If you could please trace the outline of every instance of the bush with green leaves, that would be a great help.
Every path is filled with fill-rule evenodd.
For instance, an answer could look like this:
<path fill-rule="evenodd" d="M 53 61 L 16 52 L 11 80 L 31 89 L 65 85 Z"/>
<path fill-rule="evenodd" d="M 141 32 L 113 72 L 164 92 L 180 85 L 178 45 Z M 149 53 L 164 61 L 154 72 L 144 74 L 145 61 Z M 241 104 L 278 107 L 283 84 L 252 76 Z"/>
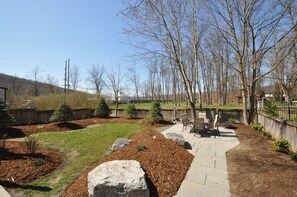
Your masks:
<path fill-rule="evenodd" d="M 277 117 L 279 116 L 277 109 L 276 103 L 275 103 L 274 99 L 268 99 L 268 98 L 264 100 L 264 112 L 269 115 Z"/>
<path fill-rule="evenodd" d="M 232 118 L 229 118 L 228 121 L 229 123 L 234 124 L 236 123 L 236 119 Z"/>
<path fill-rule="evenodd" d="M 252 128 L 257 131 L 262 131 L 264 127 L 258 122 L 254 122 L 256 123 L 253 123 Z"/>
<path fill-rule="evenodd" d="M 145 151 L 147 149 L 146 145 L 139 145 L 138 147 L 137 145 L 137 150 L 140 151 Z"/>
<path fill-rule="evenodd" d="M 128 104 L 126 109 L 125 110 L 125 117 L 129 118 L 129 119 L 133 118 L 137 118 L 137 112 L 136 108 L 134 104 Z"/>
<path fill-rule="evenodd" d="M 297 152 L 293 152 L 293 151 L 289 153 L 290 156 L 293 161 L 297 162 Z"/>
<path fill-rule="evenodd" d="M 98 103 L 97 108 L 95 110 L 94 114 L 96 117 L 103 118 L 108 118 L 110 116 L 111 112 L 111 110 L 106 102 L 104 98 L 100 98 L 99 102 Z"/>
<path fill-rule="evenodd" d="M 74 116 L 72 108 L 67 104 L 65 102 L 63 103 L 57 108 L 53 114 L 50 119 L 51 122 L 65 122 L 69 120 L 72 120 L 70 119 Z"/>
<path fill-rule="evenodd" d="M 161 112 L 161 107 L 159 102 L 154 102 L 153 101 L 152 106 L 148 114 L 148 118 L 151 123 L 157 123 L 161 121 L 159 120 L 163 120 L 163 116 Z"/>
<path fill-rule="evenodd" d="M 1 127 L 13 122 L 14 120 L 14 119 L 10 113 L 9 115 L 9 113 L 6 106 L 5 102 L 0 98 L 0 127 Z"/>
<path fill-rule="evenodd" d="M 280 140 L 275 140 L 273 143 L 273 149 L 280 152 L 287 153 L 287 154 L 290 153 L 291 147 L 291 145 L 289 141 L 285 139 L 278 139 Z"/>

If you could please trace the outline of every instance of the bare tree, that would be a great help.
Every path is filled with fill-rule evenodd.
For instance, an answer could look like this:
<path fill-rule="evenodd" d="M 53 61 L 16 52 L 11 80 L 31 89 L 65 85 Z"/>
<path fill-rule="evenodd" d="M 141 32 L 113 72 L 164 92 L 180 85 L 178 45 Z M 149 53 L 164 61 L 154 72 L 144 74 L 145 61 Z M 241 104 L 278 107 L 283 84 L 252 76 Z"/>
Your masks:
<path fill-rule="evenodd" d="M 12 92 L 13 90 L 14 95 L 21 95 L 23 92 L 23 84 L 20 78 L 15 75 L 15 76 L 11 78 L 10 83 L 11 81 Z"/>
<path fill-rule="evenodd" d="M 96 65 L 92 65 L 90 69 L 88 69 L 89 78 L 88 76 L 87 81 L 92 87 L 96 92 L 96 93 L 99 97 L 101 96 L 101 92 L 105 84 L 103 77 L 105 72 L 105 70 L 103 66 Z"/>
<path fill-rule="evenodd" d="M 58 80 L 50 75 L 47 75 L 47 81 L 46 81 L 50 90 L 51 93 L 54 93 L 55 91 L 55 86 L 59 85 L 58 84 Z"/>
<path fill-rule="evenodd" d="M 137 73 L 136 68 L 131 66 L 131 67 L 128 68 L 129 74 L 128 73 L 128 78 L 131 82 L 132 83 L 133 83 L 135 90 L 137 101 L 139 104 L 139 96 L 140 82 L 139 75 Z"/>
<path fill-rule="evenodd" d="M 70 75 L 70 86 L 72 90 L 76 91 L 78 88 L 80 80 L 79 70 L 78 66 L 74 66 L 71 68 Z"/>
<path fill-rule="evenodd" d="M 40 76 L 41 71 L 39 67 L 40 66 L 36 66 L 30 73 L 30 76 L 32 80 L 32 91 L 34 96 L 39 96 L 40 94 L 40 82 L 38 81 L 41 81 Z"/>
<path fill-rule="evenodd" d="M 112 70 L 110 73 L 107 73 L 107 77 L 109 81 L 109 87 L 112 89 L 116 103 L 116 108 L 118 108 L 119 101 L 119 97 L 122 91 L 123 91 L 122 82 L 124 78 L 121 73 L 120 68 L 120 66 L 118 66 L 117 71 L 114 71 L 113 67 Z"/>
<path fill-rule="evenodd" d="M 243 119 L 245 124 L 248 124 L 252 122 L 254 114 L 255 92 L 257 81 L 274 70 L 280 63 L 275 64 L 273 68 L 263 68 L 262 62 L 263 58 L 273 47 L 277 43 L 284 39 L 292 29 L 288 29 L 283 23 L 285 11 L 284 7 L 289 6 L 292 2 L 291 0 L 286 2 L 286 6 L 282 7 L 278 0 L 264 1 L 266 0 L 210 0 L 207 5 L 213 15 L 214 26 L 218 29 L 225 40 L 235 53 L 237 60 L 237 65 L 232 67 L 238 72 L 240 79 L 240 84 L 241 94 L 243 101 Z M 275 34 L 277 29 L 285 29 L 285 31 L 276 38 L 277 42 L 272 42 L 273 35 Z"/>
<path fill-rule="evenodd" d="M 173 60 L 171 61 L 175 63 L 173 64 L 181 77 L 185 92 L 187 96 L 187 100 L 190 106 L 192 117 L 196 116 L 195 110 L 196 96 L 196 86 L 198 61 L 197 59 L 199 40 L 197 37 L 197 33 L 198 23 L 197 25 L 198 10 L 199 4 L 196 5 L 196 0 L 189 1 L 171 0 L 126 0 L 127 9 L 123 13 L 127 23 L 126 33 L 129 35 L 142 37 L 141 38 L 139 43 L 133 43 L 139 50 L 142 57 L 151 59 L 157 56 Z M 190 61 L 189 57 L 193 57 L 194 61 Z M 189 46 L 191 46 L 191 50 L 187 50 Z M 135 39 L 134 40 L 139 41 L 139 39 Z"/>

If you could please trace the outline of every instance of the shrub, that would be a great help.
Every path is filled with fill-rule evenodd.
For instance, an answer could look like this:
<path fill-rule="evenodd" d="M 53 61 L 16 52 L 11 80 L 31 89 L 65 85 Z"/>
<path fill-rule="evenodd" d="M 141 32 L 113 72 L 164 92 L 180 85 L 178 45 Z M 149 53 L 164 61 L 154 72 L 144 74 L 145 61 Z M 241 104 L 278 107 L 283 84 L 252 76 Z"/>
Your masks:
<path fill-rule="evenodd" d="M 296 162 L 297 162 L 297 152 L 290 152 L 290 154 L 289 154 L 292 160 Z"/>
<path fill-rule="evenodd" d="M 103 98 L 101 98 L 98 103 L 97 108 L 95 110 L 94 115 L 100 118 L 108 118 L 110 116 L 111 112 L 111 110 L 106 102 Z"/>
<path fill-rule="evenodd" d="M 148 114 L 148 118 L 151 123 L 156 123 L 160 122 L 161 119 L 162 121 L 163 117 L 163 116 L 161 112 L 161 107 L 159 102 L 154 102 L 153 101 L 152 106 Z"/>
<path fill-rule="evenodd" d="M 45 163 L 43 159 L 38 159 L 34 161 L 33 161 L 32 165 L 35 167 L 37 167 L 43 165 Z"/>
<path fill-rule="evenodd" d="M 69 105 L 64 102 L 65 103 L 63 103 L 57 108 L 53 114 L 50 119 L 51 122 L 61 122 L 61 121 L 65 122 L 69 120 L 73 117 L 73 111 Z"/>
<path fill-rule="evenodd" d="M 288 140 L 284 139 L 280 139 L 273 142 L 273 149 L 277 151 L 285 153 L 289 153 L 291 148 L 291 145 Z"/>
<path fill-rule="evenodd" d="M 232 118 L 230 118 L 229 117 L 228 122 L 234 124 L 236 123 L 236 119 Z"/>
<path fill-rule="evenodd" d="M 274 100 L 270 99 L 265 99 L 264 102 L 264 112 L 269 115 L 278 117 L 277 107 Z"/>
<path fill-rule="evenodd" d="M 125 116 L 128 118 L 136 118 L 137 117 L 137 113 L 136 108 L 134 104 L 128 104 L 126 109 L 125 110 Z"/>
<path fill-rule="evenodd" d="M 262 131 L 263 130 L 263 126 L 258 122 L 254 122 L 256 123 L 253 123 L 252 128 L 257 131 Z"/>
<path fill-rule="evenodd" d="M 37 151 L 40 145 L 40 144 L 37 139 L 37 138 L 31 135 L 29 137 L 28 135 L 25 139 L 24 147 L 30 155 L 31 154 L 36 154 Z"/>
<path fill-rule="evenodd" d="M 137 148 L 138 151 L 143 151 L 147 149 L 148 148 L 144 145 L 141 145 L 137 146 Z"/>
<path fill-rule="evenodd" d="M 264 130 L 263 129 L 260 133 L 264 136 L 270 138 L 272 138 L 272 135 L 268 132 Z"/>
<path fill-rule="evenodd" d="M 0 98 L 0 127 L 1 127 L 13 122 L 14 120 L 14 119 L 11 114 L 9 114 L 8 110 L 7 110 L 5 102 Z"/>

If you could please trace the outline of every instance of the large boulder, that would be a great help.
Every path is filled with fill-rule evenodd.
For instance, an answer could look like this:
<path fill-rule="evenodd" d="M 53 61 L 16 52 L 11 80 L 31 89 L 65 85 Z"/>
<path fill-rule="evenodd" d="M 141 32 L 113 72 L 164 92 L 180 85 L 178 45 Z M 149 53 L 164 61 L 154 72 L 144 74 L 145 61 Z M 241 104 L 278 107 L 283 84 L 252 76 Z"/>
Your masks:
<path fill-rule="evenodd" d="M 122 148 L 126 145 L 130 144 L 131 140 L 130 140 L 126 138 L 120 138 L 118 139 L 113 143 L 112 147 L 112 151 L 114 151 L 118 150 Z"/>
<path fill-rule="evenodd" d="M 184 146 L 185 142 L 185 140 L 183 136 L 183 135 L 178 134 L 174 133 L 166 133 L 165 136 L 165 138 L 178 142 L 180 145 Z"/>
<path fill-rule="evenodd" d="M 149 197 L 149 189 L 148 189 L 145 177 L 145 173 L 138 162 L 134 160 L 115 160 L 108 162 L 104 163 L 96 167 L 96 168 L 89 172 L 88 177 L 88 191 L 90 197 L 107 197 L 111 196 L 116 197 L 122 197 L 126 196 L 133 197 Z"/>

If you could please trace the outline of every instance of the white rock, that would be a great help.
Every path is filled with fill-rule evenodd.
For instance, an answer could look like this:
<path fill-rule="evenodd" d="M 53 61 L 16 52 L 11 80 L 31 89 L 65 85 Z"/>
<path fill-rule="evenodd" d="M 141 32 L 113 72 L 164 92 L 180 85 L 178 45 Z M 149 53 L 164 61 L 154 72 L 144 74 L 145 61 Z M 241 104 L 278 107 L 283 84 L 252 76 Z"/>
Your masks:
<path fill-rule="evenodd" d="M 120 138 L 118 139 L 113 143 L 112 147 L 112 151 L 114 151 L 118 150 L 122 148 L 126 145 L 130 144 L 131 140 L 130 140 L 126 138 Z"/>
<path fill-rule="evenodd" d="M 178 134 L 174 133 L 166 133 L 165 136 L 165 138 L 178 142 L 180 145 L 184 146 L 185 142 L 185 140 L 183 136 L 183 135 Z"/>
<path fill-rule="evenodd" d="M 134 197 L 149 197 L 149 190 L 147 186 L 145 178 L 145 174 L 140 165 L 138 161 L 132 160 L 117 160 L 113 161 L 107 162 L 96 167 L 96 168 L 89 172 L 88 177 L 88 191 L 90 197 L 110 197 L 108 196 L 117 197 L 121 197 L 125 196 Z"/>

